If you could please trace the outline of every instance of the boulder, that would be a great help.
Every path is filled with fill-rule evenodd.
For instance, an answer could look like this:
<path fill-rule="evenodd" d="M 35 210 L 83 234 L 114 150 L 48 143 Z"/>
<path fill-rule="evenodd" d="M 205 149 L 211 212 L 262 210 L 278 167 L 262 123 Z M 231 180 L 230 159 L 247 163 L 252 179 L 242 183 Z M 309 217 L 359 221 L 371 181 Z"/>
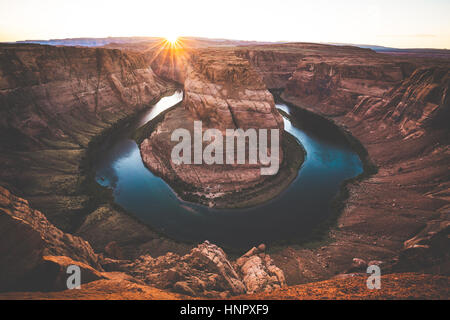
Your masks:
<path fill-rule="evenodd" d="M 353 258 L 352 263 L 352 270 L 362 270 L 366 269 L 368 264 L 367 263 L 365 260 L 358 258 Z"/>
<path fill-rule="evenodd" d="M 12 194 L 6 188 L 0 187 L 0 290 L 44 290 L 62 289 L 65 283 L 61 286 L 63 267 L 69 263 L 82 265 L 85 270 L 91 270 L 86 274 L 95 274 L 94 269 L 102 271 L 98 258 L 89 244 L 81 238 L 62 232 L 50 223 L 42 213 L 31 208 L 27 201 Z M 88 276 L 86 280 L 96 278 Z"/>
<path fill-rule="evenodd" d="M 245 293 L 246 289 L 244 285 L 223 250 L 215 245 L 206 241 L 192 249 L 189 253 L 183 256 L 171 253 L 155 258 L 148 255 L 142 256 L 131 263 L 123 265 L 122 270 L 126 271 L 149 284 L 162 288 L 167 288 L 178 292 L 195 296 L 199 296 L 217 295 L 216 292 L 228 292 L 234 295 Z"/>
<path fill-rule="evenodd" d="M 284 274 L 282 270 L 274 265 L 272 260 L 269 255 L 262 253 L 265 249 L 265 245 L 261 245 L 257 247 L 254 247 L 241 257 L 235 261 L 236 268 L 241 276 L 246 287 L 247 293 L 254 293 L 264 291 L 268 291 L 285 286 L 286 282 Z"/>

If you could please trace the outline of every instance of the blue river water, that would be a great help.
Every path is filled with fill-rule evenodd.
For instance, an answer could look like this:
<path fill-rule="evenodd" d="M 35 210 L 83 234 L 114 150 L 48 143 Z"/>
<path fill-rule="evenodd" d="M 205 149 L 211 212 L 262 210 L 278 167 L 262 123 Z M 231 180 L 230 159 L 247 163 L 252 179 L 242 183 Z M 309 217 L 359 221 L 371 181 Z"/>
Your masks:
<path fill-rule="evenodd" d="M 275 244 L 294 242 L 308 238 L 316 227 L 332 215 L 331 202 L 338 193 L 341 185 L 345 180 L 359 175 L 363 170 L 359 156 L 354 152 L 341 132 L 327 121 L 310 115 L 296 108 L 280 102 L 275 103 L 277 108 L 287 113 L 297 121 L 292 122 L 284 118 L 285 130 L 297 138 L 307 152 L 306 158 L 295 179 L 288 188 L 273 200 L 258 206 L 242 209 L 214 209 L 180 200 L 169 186 L 145 167 L 142 161 L 139 149 L 135 141 L 130 139 L 130 133 L 165 110 L 182 100 L 184 94 L 180 91 L 169 97 L 163 98 L 136 121 L 112 139 L 105 142 L 94 164 L 97 183 L 112 189 L 116 203 L 148 225 L 170 237 L 181 241 L 196 242 L 207 240 L 231 250 L 242 251 L 260 243 Z"/>

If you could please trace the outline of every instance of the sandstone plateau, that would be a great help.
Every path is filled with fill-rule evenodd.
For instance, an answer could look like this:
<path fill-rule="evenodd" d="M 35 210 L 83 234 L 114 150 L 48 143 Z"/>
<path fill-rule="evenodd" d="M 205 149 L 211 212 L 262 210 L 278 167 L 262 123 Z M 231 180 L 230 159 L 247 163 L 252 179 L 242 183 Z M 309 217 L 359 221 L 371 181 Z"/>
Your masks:
<path fill-rule="evenodd" d="M 327 298 L 448 298 L 450 186 L 449 113 L 449 59 L 383 54 L 355 47 L 297 43 L 214 48 L 190 48 L 178 69 L 159 68 L 153 52 L 138 47 L 122 49 L 58 47 L 34 45 L 0 45 L 0 127 L 1 135 L 0 208 L 0 280 L 1 298 L 51 298 L 174 299 L 192 297 L 278 299 Z M 178 86 L 184 86 L 186 99 L 143 132 L 141 150 L 146 165 L 170 181 L 171 177 L 191 182 L 193 169 L 178 172 L 164 162 L 167 157 L 164 135 L 187 119 L 203 119 L 219 126 L 264 126 L 282 128 L 281 118 L 274 108 L 271 90 L 300 109 L 329 119 L 360 141 L 365 150 L 360 150 L 366 169 L 362 176 L 346 183 L 340 196 L 339 217 L 323 241 L 312 246 L 257 247 L 234 259 L 212 243 L 183 244 L 164 237 L 114 205 L 109 192 L 96 184 L 90 165 L 97 143 L 144 108 Z M 240 183 L 242 189 L 258 185 L 262 178 L 252 174 L 254 168 L 246 167 L 239 173 L 232 167 L 225 178 L 224 172 L 200 171 L 203 197 L 210 174 L 222 191 Z M 385 284 L 384 290 L 369 294 L 362 286 L 364 269 L 372 260 L 381 266 Z M 88 276 L 81 292 L 62 291 L 65 279 L 62 275 L 67 264 L 78 264 Z M 235 81 L 239 86 L 230 88 Z"/>

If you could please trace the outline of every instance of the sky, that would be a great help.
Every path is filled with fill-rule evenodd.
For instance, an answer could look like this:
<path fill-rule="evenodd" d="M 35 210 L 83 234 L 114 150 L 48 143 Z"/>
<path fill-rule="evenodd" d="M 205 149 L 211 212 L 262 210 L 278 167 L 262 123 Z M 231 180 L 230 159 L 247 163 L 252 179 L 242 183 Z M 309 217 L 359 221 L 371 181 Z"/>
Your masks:
<path fill-rule="evenodd" d="M 134 36 L 159 36 L 163 37 L 190 36 L 247 40 L 277 41 L 328 42 L 379 45 L 400 48 L 450 48 L 450 0 L 346 0 L 336 1 L 314 0 L 310 1 L 296 0 L 228 0 L 224 1 L 198 0 L 173 1 L 167 0 L 128 0 L 124 1 L 108 0 L 0 0 L 0 42 L 23 40 L 42 40 L 83 37 Z"/>

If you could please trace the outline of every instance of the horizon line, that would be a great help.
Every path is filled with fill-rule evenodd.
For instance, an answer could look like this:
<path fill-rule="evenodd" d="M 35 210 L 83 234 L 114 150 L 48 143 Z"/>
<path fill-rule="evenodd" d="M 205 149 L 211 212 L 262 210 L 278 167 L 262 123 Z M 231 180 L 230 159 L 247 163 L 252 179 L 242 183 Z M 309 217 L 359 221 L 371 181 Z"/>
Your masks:
<path fill-rule="evenodd" d="M 393 47 L 376 44 L 362 44 L 356 43 L 334 42 L 320 42 L 284 40 L 250 40 L 244 39 L 222 38 L 223 37 L 216 38 L 212 38 L 200 36 L 180 36 L 177 38 L 189 38 L 211 40 L 233 41 L 252 42 L 260 43 L 262 44 L 267 43 L 271 43 L 275 44 L 280 43 L 310 43 L 314 44 L 335 45 L 345 45 L 359 47 L 363 46 L 372 47 L 376 47 L 388 49 L 405 50 L 445 50 L 450 51 L 450 48 L 424 47 Z M 125 39 L 129 38 L 142 39 L 147 39 L 152 38 L 157 39 L 166 37 L 160 36 L 112 36 L 111 35 L 104 37 L 86 37 L 80 36 L 64 38 L 36 39 L 30 39 L 11 41 L 0 41 L 0 44 L 23 44 L 29 42 L 42 42 L 59 41 L 74 40 L 91 39 L 95 40 L 104 39 L 118 39 L 120 38 Z"/>

